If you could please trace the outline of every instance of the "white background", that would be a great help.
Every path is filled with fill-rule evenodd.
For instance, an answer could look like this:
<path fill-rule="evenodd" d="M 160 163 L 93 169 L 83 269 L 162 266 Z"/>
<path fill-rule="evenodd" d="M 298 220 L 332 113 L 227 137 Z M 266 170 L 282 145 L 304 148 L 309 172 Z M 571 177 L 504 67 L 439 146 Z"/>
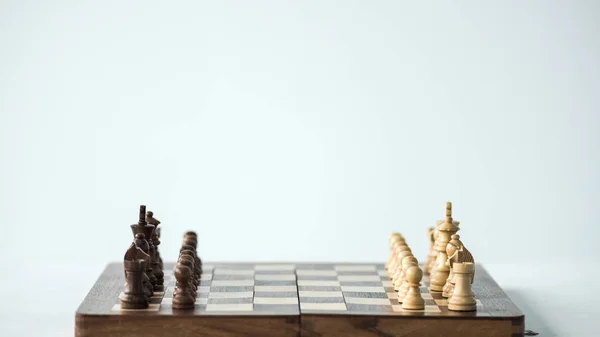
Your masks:
<path fill-rule="evenodd" d="M 204 260 L 384 261 L 387 257 L 387 236 L 392 230 L 403 233 L 419 259 L 427 254 L 426 228 L 444 216 L 444 201 L 452 200 L 464 243 L 525 312 L 528 327 L 549 336 L 593 336 L 599 325 L 588 317 L 597 317 L 598 259 L 599 146 L 600 70 L 600 2 L 594 1 L 146 1 L 1 1 L 0 6 L 0 249 L 1 336 L 60 336 L 73 334 L 74 312 L 107 262 L 120 260 L 131 239 L 129 225 L 136 221 L 139 204 L 146 204 L 164 224 L 161 251 L 166 261 L 176 257 L 183 232 L 191 228 L 200 234 L 200 251 Z"/>

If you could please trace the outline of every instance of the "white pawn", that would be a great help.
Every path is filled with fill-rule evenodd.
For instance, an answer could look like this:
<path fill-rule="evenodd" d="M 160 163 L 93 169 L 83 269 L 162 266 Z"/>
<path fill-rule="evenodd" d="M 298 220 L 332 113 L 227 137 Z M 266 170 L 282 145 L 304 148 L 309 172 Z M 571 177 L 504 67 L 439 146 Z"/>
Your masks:
<path fill-rule="evenodd" d="M 425 308 L 424 301 L 421 295 L 420 290 L 420 282 L 423 276 L 423 272 L 417 265 L 413 265 L 408 268 L 405 273 L 408 281 L 409 286 L 408 291 L 402 302 L 402 308 L 412 310 L 421 310 Z"/>
<path fill-rule="evenodd" d="M 453 270 L 455 283 L 454 288 L 451 296 L 448 301 L 448 309 L 454 311 L 476 311 L 476 301 L 475 301 L 471 286 L 471 276 L 476 266 L 471 262 L 466 262 L 462 263 L 453 263 Z"/>
<path fill-rule="evenodd" d="M 402 284 L 404 279 L 403 274 L 403 267 L 402 262 L 406 257 L 413 256 L 412 251 L 410 249 L 399 252 L 398 257 L 397 257 L 399 262 L 397 266 L 396 272 L 393 274 L 392 279 L 392 283 L 396 291 L 399 289 Z"/>
<path fill-rule="evenodd" d="M 411 267 L 414 266 L 418 266 L 418 262 L 416 258 L 415 257 L 411 255 L 404 258 L 402 261 L 403 270 L 404 272 L 401 279 L 400 288 L 399 286 L 397 290 L 398 292 L 398 299 L 399 303 L 402 303 L 404 298 L 406 295 L 408 291 L 409 287 L 409 283 L 406 276 L 406 270 Z"/>

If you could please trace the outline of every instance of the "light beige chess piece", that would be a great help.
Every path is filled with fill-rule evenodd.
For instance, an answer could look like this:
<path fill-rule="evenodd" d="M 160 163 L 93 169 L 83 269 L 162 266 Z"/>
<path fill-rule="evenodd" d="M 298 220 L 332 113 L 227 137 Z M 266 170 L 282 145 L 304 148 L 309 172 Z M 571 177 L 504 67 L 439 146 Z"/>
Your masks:
<path fill-rule="evenodd" d="M 442 221 L 436 221 L 436 226 L 433 231 L 432 235 L 433 241 L 433 245 L 429 253 L 430 259 L 429 257 L 428 266 L 428 272 L 430 276 L 433 276 L 435 267 L 435 263 L 437 258 L 437 253 L 438 253 L 435 248 L 435 243 L 437 242 L 439 231 L 438 233 L 437 227 L 438 227 L 444 222 Z"/>
<path fill-rule="evenodd" d="M 402 283 L 402 269 L 403 271 L 401 260 L 402 262 L 404 258 L 409 256 L 413 256 L 413 254 L 411 250 L 407 246 L 407 249 L 400 251 L 400 252 L 397 257 L 397 261 L 400 261 L 396 264 L 396 268 L 394 273 L 392 276 L 392 283 L 395 290 L 398 290 Z"/>
<path fill-rule="evenodd" d="M 449 275 L 443 289 L 442 296 L 447 298 L 451 296 L 455 284 L 453 268 L 453 263 L 459 263 L 468 262 L 475 263 L 474 259 L 471 253 L 466 248 L 460 239 L 460 235 L 454 234 L 448 244 L 446 250 L 448 257 L 447 264 L 450 270 Z M 471 277 L 471 284 L 474 279 L 474 271 Z"/>
<path fill-rule="evenodd" d="M 400 266 L 401 259 L 398 258 L 402 252 L 407 251 L 411 251 L 411 250 L 406 243 L 401 243 L 395 247 L 395 259 L 393 259 L 387 271 L 386 272 L 389 278 L 393 279 L 395 274 L 400 271 L 397 269 L 402 266 Z"/>
<path fill-rule="evenodd" d="M 429 291 L 441 292 L 445 284 L 449 274 L 449 268 L 446 264 L 448 258 L 446 252 L 446 247 L 451 238 L 451 235 L 455 234 L 459 230 L 458 223 L 452 219 L 452 206 L 450 202 L 446 202 L 446 216 L 444 221 L 438 228 L 438 238 L 436 242 L 435 248 L 437 252 L 437 256 L 434 271 L 430 279 Z"/>
<path fill-rule="evenodd" d="M 386 271 L 393 260 L 394 260 L 396 255 L 395 252 L 396 246 L 402 244 L 400 243 L 405 243 L 404 239 L 400 234 L 396 233 L 392 233 L 389 238 L 390 256 L 386 262 L 385 267 Z"/>
<path fill-rule="evenodd" d="M 454 311 L 476 311 L 476 301 L 472 291 L 471 276 L 474 272 L 475 268 L 474 264 L 470 262 L 466 262 L 462 263 L 454 263 L 453 268 L 455 284 L 454 291 L 448 301 L 448 309 Z"/>
<path fill-rule="evenodd" d="M 413 256 L 407 256 L 402 260 L 402 264 L 403 272 L 399 279 L 401 283 L 399 288 L 397 289 L 398 293 L 398 302 L 402 304 L 403 300 L 407 293 L 409 288 L 409 281 L 407 278 L 406 271 L 410 268 L 414 266 L 418 266 L 418 260 Z"/>
<path fill-rule="evenodd" d="M 427 231 L 427 236 L 429 240 L 429 249 L 428 254 L 423 264 L 424 268 L 423 267 L 423 271 L 425 275 L 429 275 L 432 260 L 436 257 L 434 248 L 435 240 L 434 236 L 435 228 L 436 227 L 429 227 Z"/>
<path fill-rule="evenodd" d="M 416 265 L 408 267 L 405 273 L 408 284 L 408 289 L 406 294 L 402 302 L 402 308 L 410 310 L 421 310 L 425 308 L 425 303 L 420 292 L 420 281 L 422 280 L 423 274 L 422 270 Z"/>

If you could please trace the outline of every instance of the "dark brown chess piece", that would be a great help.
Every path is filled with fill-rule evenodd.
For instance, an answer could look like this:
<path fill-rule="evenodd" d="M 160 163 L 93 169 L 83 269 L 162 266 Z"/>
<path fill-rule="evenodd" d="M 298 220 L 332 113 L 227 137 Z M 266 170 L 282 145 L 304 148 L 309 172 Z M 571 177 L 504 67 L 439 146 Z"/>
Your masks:
<path fill-rule="evenodd" d="M 135 238 L 134 245 L 139 249 L 138 253 L 139 258 L 144 259 L 144 267 L 146 268 L 142 276 L 142 281 L 146 296 L 149 298 L 153 295 L 153 287 L 150 281 L 147 271 L 147 266 L 150 260 L 150 256 L 147 254 L 147 250 L 148 246 L 143 233 L 135 233 Z"/>
<path fill-rule="evenodd" d="M 175 277 L 177 281 L 177 287 L 172 301 L 172 305 L 174 309 L 194 309 L 195 303 L 195 296 L 193 296 L 190 287 L 190 283 L 192 275 L 191 269 L 187 266 L 181 263 L 177 263 L 174 272 Z"/>
<path fill-rule="evenodd" d="M 126 280 L 124 292 L 119 296 L 121 309 L 143 309 L 148 308 L 149 304 L 143 284 L 143 277 L 145 270 L 145 260 L 137 257 L 145 255 L 133 242 L 125 254 L 124 261 L 125 280 Z"/>
<path fill-rule="evenodd" d="M 190 279 L 191 287 L 193 289 L 194 295 L 195 297 L 195 294 L 199 285 L 200 284 L 199 279 L 196 278 L 194 274 L 194 261 L 192 257 L 188 255 L 181 255 L 178 260 L 178 263 L 180 263 L 190 268 L 192 275 Z"/>
<path fill-rule="evenodd" d="M 130 225 L 134 236 L 139 233 L 144 234 L 143 240 L 147 243 L 142 244 L 140 248 L 142 248 L 146 254 L 150 255 L 150 258 L 146 266 L 146 273 L 149 279 L 152 286 L 152 291 L 155 291 L 154 287 L 156 286 L 157 282 L 156 276 L 154 275 L 152 267 L 152 258 L 154 254 L 154 246 L 150 239 L 155 228 L 154 226 L 147 223 L 145 219 L 146 219 L 146 206 L 141 204 L 139 214 L 139 220 L 137 224 Z"/>
<path fill-rule="evenodd" d="M 190 245 L 194 247 L 194 251 L 196 255 L 196 262 L 198 266 L 200 274 L 202 274 L 202 262 L 199 256 L 198 250 L 197 248 L 198 242 L 196 233 L 192 231 L 188 231 L 184 236 L 184 244 Z"/>
<path fill-rule="evenodd" d="M 199 287 L 201 275 L 198 264 L 197 265 L 196 258 L 196 254 L 190 249 L 182 249 L 180 253 L 180 257 L 185 256 L 189 257 L 192 262 L 193 280 L 197 287 L 198 285 Z M 185 247 L 192 248 L 191 246 L 183 246 Z"/>
<path fill-rule="evenodd" d="M 151 265 L 153 273 L 156 278 L 155 290 L 160 292 L 164 291 L 164 273 L 162 267 L 162 259 L 159 252 L 158 245 L 160 245 L 159 234 L 159 230 L 158 226 L 161 222 L 153 217 L 153 212 L 149 211 L 146 214 L 146 222 L 151 225 L 155 226 L 155 229 L 152 234 L 150 241 L 153 245 L 155 247 Z"/>

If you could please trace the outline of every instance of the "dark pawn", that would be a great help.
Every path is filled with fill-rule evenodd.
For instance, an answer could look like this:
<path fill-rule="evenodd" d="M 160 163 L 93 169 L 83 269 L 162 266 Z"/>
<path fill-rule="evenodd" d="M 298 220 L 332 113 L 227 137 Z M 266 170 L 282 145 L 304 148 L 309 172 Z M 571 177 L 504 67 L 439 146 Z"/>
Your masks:
<path fill-rule="evenodd" d="M 146 296 L 143 284 L 143 277 L 145 269 L 145 263 L 144 259 L 138 259 L 139 255 L 143 257 L 144 254 L 133 242 L 127 251 L 124 258 L 124 267 L 126 283 L 124 292 L 119 296 L 121 309 L 144 309 L 149 307 L 148 299 Z"/>
<path fill-rule="evenodd" d="M 194 252 L 190 250 L 184 250 L 180 252 L 180 257 L 184 257 L 188 258 L 191 262 L 191 267 L 193 271 L 193 276 L 194 280 L 193 280 L 197 287 L 198 285 L 199 287 L 201 276 L 198 265 L 197 265 Z"/>
<path fill-rule="evenodd" d="M 174 309 L 194 309 L 195 303 L 195 298 L 190 290 L 190 284 L 192 273 L 190 268 L 178 262 L 174 271 L 175 277 L 177 281 L 178 286 L 175 293 L 172 301 L 172 305 Z"/>
<path fill-rule="evenodd" d="M 192 275 L 190 280 L 193 290 L 194 288 L 194 292 L 196 291 L 198 286 L 200 285 L 199 279 L 196 278 L 194 272 L 193 273 L 194 267 L 194 261 L 192 257 L 187 255 L 181 255 L 179 259 L 178 258 L 178 263 L 180 263 L 190 268 Z"/>

